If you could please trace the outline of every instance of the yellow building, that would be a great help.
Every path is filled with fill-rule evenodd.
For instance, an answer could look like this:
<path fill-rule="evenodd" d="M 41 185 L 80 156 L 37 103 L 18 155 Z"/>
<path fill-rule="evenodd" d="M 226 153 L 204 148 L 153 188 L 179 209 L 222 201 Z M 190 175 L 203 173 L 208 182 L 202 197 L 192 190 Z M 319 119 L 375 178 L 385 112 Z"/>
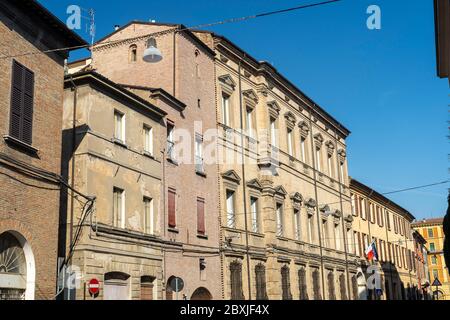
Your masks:
<path fill-rule="evenodd" d="M 443 247 L 444 249 L 444 241 L 443 218 L 437 218 L 435 219 L 428 219 L 417 222 L 413 224 L 413 228 L 417 230 L 428 242 L 428 262 L 431 284 L 437 277 L 443 286 L 437 288 L 439 300 L 450 300 L 450 284 L 449 273 L 445 263 Z M 432 287 L 432 292 L 436 295 L 436 287 Z"/>

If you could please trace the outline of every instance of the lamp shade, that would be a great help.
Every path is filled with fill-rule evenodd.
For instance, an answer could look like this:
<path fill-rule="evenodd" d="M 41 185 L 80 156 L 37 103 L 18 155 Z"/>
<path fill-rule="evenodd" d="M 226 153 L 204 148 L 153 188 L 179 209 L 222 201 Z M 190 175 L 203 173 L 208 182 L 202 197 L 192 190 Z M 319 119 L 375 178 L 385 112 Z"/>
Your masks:
<path fill-rule="evenodd" d="M 144 61 L 150 63 L 156 63 L 162 60 L 163 58 L 161 51 L 157 48 L 156 44 L 156 40 L 154 38 L 150 38 L 147 43 L 147 49 L 144 51 L 143 58 Z"/>

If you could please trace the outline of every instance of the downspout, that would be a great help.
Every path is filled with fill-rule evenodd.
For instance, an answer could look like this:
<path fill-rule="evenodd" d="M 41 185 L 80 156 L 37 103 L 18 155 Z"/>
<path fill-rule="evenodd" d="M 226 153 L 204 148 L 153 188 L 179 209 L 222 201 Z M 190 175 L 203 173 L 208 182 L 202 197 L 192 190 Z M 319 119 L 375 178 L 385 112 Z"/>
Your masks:
<path fill-rule="evenodd" d="M 247 210 L 247 197 L 246 186 L 245 163 L 245 158 L 244 139 L 243 116 L 243 112 L 242 89 L 242 77 L 241 73 L 242 63 L 242 58 L 239 58 L 238 72 L 239 74 L 239 96 L 240 112 L 241 146 L 242 166 L 243 186 L 244 208 L 244 218 L 245 234 L 246 248 L 247 272 L 248 290 L 248 294 L 249 300 L 252 300 L 251 289 L 250 266 L 249 243 L 248 225 L 247 216 L 248 215 Z M 246 56 L 244 52 L 244 60 Z"/>
<path fill-rule="evenodd" d="M 320 218 L 320 214 L 318 198 L 317 175 L 316 163 L 315 148 L 313 130 L 312 111 L 311 107 L 309 114 L 309 121 L 311 134 L 310 137 L 312 154 L 312 158 L 314 187 L 316 202 L 317 225 L 319 245 L 320 255 L 321 267 L 322 289 L 322 299 L 326 301 L 325 280 L 324 276 L 325 270 L 324 271 L 323 253 L 322 240 L 321 233 L 321 229 L 322 223 Z"/>
<path fill-rule="evenodd" d="M 74 204 L 75 196 L 74 189 L 75 182 L 74 184 L 75 178 L 75 162 L 76 140 L 76 124 L 77 104 L 78 88 L 75 84 L 71 75 L 70 80 L 72 85 L 72 89 L 74 93 L 73 102 L 72 137 L 72 154 L 71 167 L 72 165 L 71 172 L 71 198 L 70 221 L 70 230 L 69 234 L 70 240 L 70 249 L 73 244 L 73 233 L 74 211 Z"/>

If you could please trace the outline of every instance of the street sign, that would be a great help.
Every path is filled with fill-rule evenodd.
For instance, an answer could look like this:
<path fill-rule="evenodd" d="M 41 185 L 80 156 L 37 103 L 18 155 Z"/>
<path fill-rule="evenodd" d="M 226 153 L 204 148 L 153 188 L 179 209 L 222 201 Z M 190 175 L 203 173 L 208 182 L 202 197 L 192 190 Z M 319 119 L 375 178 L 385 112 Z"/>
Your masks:
<path fill-rule="evenodd" d="M 90 294 L 93 295 L 93 296 L 98 294 L 100 289 L 100 285 L 98 280 L 96 279 L 91 279 L 88 284 L 88 289 Z"/>
<path fill-rule="evenodd" d="M 176 277 L 172 279 L 170 283 L 170 286 L 173 291 L 177 293 L 183 290 L 184 286 L 184 282 L 181 278 L 177 277 Z"/>
<path fill-rule="evenodd" d="M 442 286 L 442 284 L 438 278 L 435 278 L 434 282 L 433 282 L 432 286 L 437 286 L 435 287 L 439 286 Z"/>

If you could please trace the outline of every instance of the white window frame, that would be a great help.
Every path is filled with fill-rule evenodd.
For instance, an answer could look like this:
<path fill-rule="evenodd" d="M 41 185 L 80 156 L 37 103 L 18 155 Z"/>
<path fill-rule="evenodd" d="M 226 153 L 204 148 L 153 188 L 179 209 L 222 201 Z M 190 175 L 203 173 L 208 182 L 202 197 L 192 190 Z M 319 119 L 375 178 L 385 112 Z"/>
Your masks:
<path fill-rule="evenodd" d="M 227 189 L 226 192 L 226 208 L 227 212 L 226 217 L 227 221 L 226 224 L 228 228 L 232 228 L 234 229 L 236 228 L 236 224 L 235 203 L 235 194 L 236 194 L 234 190 Z"/>
<path fill-rule="evenodd" d="M 153 128 L 150 126 L 146 125 L 145 124 L 143 129 L 144 131 L 144 152 L 152 156 L 154 155 L 154 140 L 153 142 L 154 137 L 153 132 Z"/>
<path fill-rule="evenodd" d="M 288 153 L 292 158 L 294 155 L 294 147 L 293 142 L 294 139 L 293 134 L 293 130 L 288 128 L 287 131 L 287 139 L 288 149 Z"/>
<path fill-rule="evenodd" d="M 321 152 L 322 152 L 321 148 L 317 147 L 316 148 L 316 170 L 320 172 L 322 170 L 321 165 L 321 160 L 322 162 L 321 156 Z"/>
<path fill-rule="evenodd" d="M 119 141 L 123 143 L 125 143 L 126 139 L 126 118 L 125 114 L 115 109 L 114 114 L 114 138 Z"/>
<path fill-rule="evenodd" d="M 276 214 L 277 232 L 277 236 L 279 237 L 283 237 L 284 235 L 283 216 L 283 204 L 281 203 L 277 203 L 276 206 Z"/>
<path fill-rule="evenodd" d="M 231 126 L 230 115 L 230 98 L 232 97 L 224 92 L 222 92 L 222 121 L 224 125 L 229 127 Z"/>
<path fill-rule="evenodd" d="M 154 203 L 153 199 L 148 197 L 144 197 L 144 233 L 152 235 L 155 234 L 155 228 Z"/>
<path fill-rule="evenodd" d="M 120 197 L 120 204 L 120 208 L 117 208 L 117 217 L 114 216 L 114 220 L 118 219 L 116 220 L 118 221 L 113 221 L 114 226 L 120 228 L 124 229 L 125 227 L 125 218 L 126 220 L 125 211 L 126 211 L 125 202 L 126 198 L 125 197 L 125 192 L 124 190 L 120 188 L 114 187 L 113 190 L 114 197 L 112 198 L 115 198 L 115 194 L 118 193 Z M 114 205 L 115 206 L 116 205 L 115 201 L 113 201 L 113 213 L 116 212 Z"/>
<path fill-rule="evenodd" d="M 270 128 L 271 146 L 276 148 L 278 147 L 277 138 L 277 132 L 276 125 L 277 119 L 272 117 L 270 117 Z"/>
<path fill-rule="evenodd" d="M 258 233 L 260 232 L 259 228 L 260 228 L 259 222 L 258 205 L 259 199 L 255 197 L 250 197 L 250 207 L 252 222 L 252 230 L 253 232 Z"/>
<path fill-rule="evenodd" d="M 301 147 L 301 159 L 303 163 L 306 163 L 306 139 L 305 137 L 301 137 L 300 143 Z"/>
<path fill-rule="evenodd" d="M 300 218 L 301 218 L 299 209 L 294 209 L 294 213 L 293 211 L 294 217 L 294 232 L 295 240 L 300 241 L 301 239 L 301 223 Z"/>

